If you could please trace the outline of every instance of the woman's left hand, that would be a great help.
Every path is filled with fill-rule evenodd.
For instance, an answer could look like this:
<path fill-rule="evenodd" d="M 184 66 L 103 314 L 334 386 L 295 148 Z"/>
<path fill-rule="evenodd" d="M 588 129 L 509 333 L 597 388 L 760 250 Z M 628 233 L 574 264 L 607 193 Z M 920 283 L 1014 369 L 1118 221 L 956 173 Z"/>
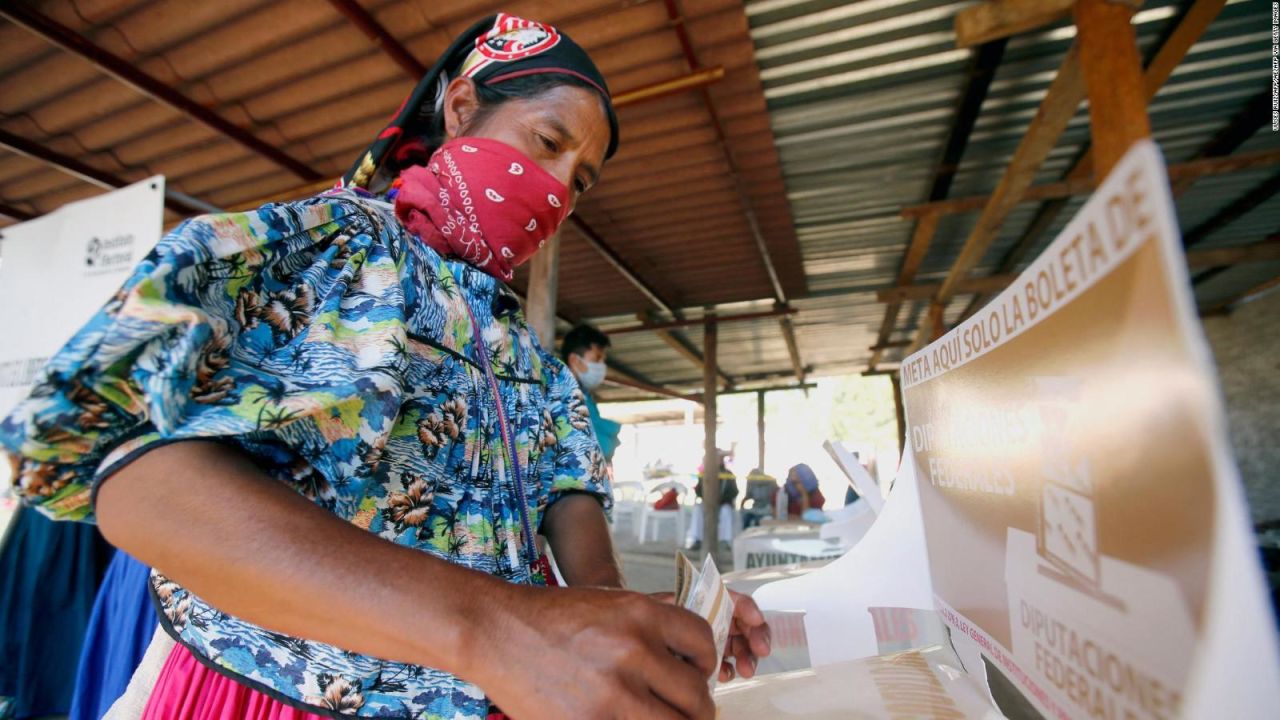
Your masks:
<path fill-rule="evenodd" d="M 759 658 L 768 656 L 771 652 L 771 633 L 763 614 L 750 596 L 730 590 L 734 603 L 734 615 L 718 677 L 720 682 L 727 682 L 737 676 L 753 678 Z M 675 599 L 674 593 L 655 593 L 651 596 L 664 602 L 673 603 Z"/>
<path fill-rule="evenodd" d="M 750 596 L 730 590 L 734 603 L 734 615 L 729 637 L 719 673 L 719 682 L 726 682 L 733 679 L 736 674 L 744 678 L 753 678 L 759 658 L 768 656 L 771 651 L 771 636 L 769 627 L 762 612 Z M 734 659 L 733 663 L 728 662 L 730 657 Z"/>

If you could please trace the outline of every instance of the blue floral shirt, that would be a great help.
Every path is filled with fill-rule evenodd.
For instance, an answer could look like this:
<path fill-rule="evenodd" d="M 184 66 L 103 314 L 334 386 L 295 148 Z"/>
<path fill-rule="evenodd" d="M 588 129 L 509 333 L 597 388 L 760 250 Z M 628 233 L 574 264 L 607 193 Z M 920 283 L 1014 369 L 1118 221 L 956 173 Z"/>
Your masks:
<path fill-rule="evenodd" d="M 387 204 L 346 190 L 241 214 L 208 215 L 184 222 L 160 242 L 108 304 L 51 360 L 29 398 L 0 423 L 0 446 L 11 455 L 18 494 L 56 519 L 93 520 L 93 492 L 112 472 L 156 445 L 186 439 L 218 439 L 236 446 L 270 474 L 338 516 L 386 539 L 516 583 L 538 583 L 533 535 L 546 508 L 565 492 L 591 492 L 609 506 L 606 462 L 593 435 L 584 396 L 569 370 L 538 346 L 512 293 L 495 279 L 461 262 L 443 258 L 403 230 Z M 353 654 L 329 645 L 274 633 L 222 612 L 162 575 L 153 572 L 153 587 L 166 629 L 201 659 L 276 698 L 321 714 L 405 718 L 484 718 L 489 705 L 480 689 L 444 672 Z"/>

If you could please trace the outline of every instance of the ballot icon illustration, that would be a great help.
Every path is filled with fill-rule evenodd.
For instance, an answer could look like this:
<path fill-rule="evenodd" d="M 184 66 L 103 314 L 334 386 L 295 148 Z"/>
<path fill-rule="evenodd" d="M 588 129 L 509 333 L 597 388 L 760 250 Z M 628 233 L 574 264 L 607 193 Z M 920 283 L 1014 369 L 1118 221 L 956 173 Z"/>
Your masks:
<path fill-rule="evenodd" d="M 1068 377 L 1039 377 L 1036 382 L 1039 397 L 1038 410 L 1040 422 L 1042 484 L 1037 545 L 1038 554 L 1069 583 L 1094 594 L 1101 593 L 1101 581 L 1096 504 L 1097 499 L 1089 459 L 1080 455 L 1072 445 L 1072 424 L 1080 422 L 1080 380 Z"/>

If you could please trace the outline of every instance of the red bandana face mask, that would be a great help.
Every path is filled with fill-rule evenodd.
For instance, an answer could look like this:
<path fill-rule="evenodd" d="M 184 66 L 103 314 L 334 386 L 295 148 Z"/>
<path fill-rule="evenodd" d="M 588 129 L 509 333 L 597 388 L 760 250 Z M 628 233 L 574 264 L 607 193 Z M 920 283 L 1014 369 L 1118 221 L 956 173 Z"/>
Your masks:
<path fill-rule="evenodd" d="M 569 193 L 565 186 L 523 154 L 505 143 L 485 138 L 465 137 L 446 142 L 433 154 L 426 166 L 413 166 L 402 172 L 396 183 L 395 214 L 405 227 L 442 255 L 456 257 L 504 281 L 512 280 L 515 268 L 529 259 L 550 237 L 569 214 Z"/>

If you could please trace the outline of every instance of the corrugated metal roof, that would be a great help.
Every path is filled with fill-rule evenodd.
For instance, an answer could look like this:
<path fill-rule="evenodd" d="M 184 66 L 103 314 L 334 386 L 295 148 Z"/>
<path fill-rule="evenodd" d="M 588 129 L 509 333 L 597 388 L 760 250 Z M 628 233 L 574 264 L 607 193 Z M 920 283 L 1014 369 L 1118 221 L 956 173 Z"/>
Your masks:
<path fill-rule="evenodd" d="M 727 75 L 707 89 L 792 308 L 800 360 L 818 375 L 865 369 L 884 314 L 873 291 L 893 285 L 913 226 L 898 211 L 925 201 L 965 89 L 972 51 L 955 48 L 954 15 L 972 3 L 947 0 L 677 0 L 676 7 L 702 66 L 724 66 Z M 342 172 L 412 85 L 402 70 L 330 5 L 316 0 L 225 0 L 216 4 L 177 0 L 79 0 L 28 4 L 331 178 Z M 578 214 L 667 302 L 695 320 L 708 305 L 721 315 L 768 311 L 776 300 L 741 207 L 707 108 L 699 92 L 688 92 L 621 109 L 623 143 L 600 185 L 581 202 Z M 223 207 L 295 188 L 301 181 L 288 171 L 10 23 L 0 21 L 0 128 L 129 180 L 162 171 L 173 188 Z M 1270 27 L 1259 19 L 1263 2 L 1231 1 L 1149 106 L 1153 130 L 1171 164 L 1190 159 L 1269 83 Z M 559 24 L 590 50 L 616 92 L 683 75 L 690 69 L 664 2 L 650 0 L 515 0 L 500 9 Z M 993 191 L 1075 35 L 1069 21 L 1010 39 L 955 174 L 949 197 L 980 195 Z M 559 304 L 563 315 L 615 328 L 630 325 L 653 304 L 571 228 L 562 239 Z M 499 6 L 478 0 L 442 4 L 416 0 L 362 0 L 362 5 L 421 62 L 428 64 L 459 30 Z M 718 367 L 740 383 L 787 383 L 792 361 L 776 317 L 722 324 Z M 101 190 L 25 157 L 0 152 L 0 202 L 38 213 Z M 650 381 L 693 392 L 701 383 L 701 370 L 655 333 L 617 335 L 613 357 Z M 1178 200 L 1183 230 L 1199 227 L 1276 174 L 1268 168 L 1200 180 Z M 1202 247 L 1257 241 L 1278 231 L 1280 198 L 1272 197 L 1204 238 Z M 978 217 L 970 213 L 944 216 L 916 282 L 939 281 Z M 1280 273 L 1278 264 L 1261 263 L 1222 271 L 1196 285 L 1201 302 L 1211 304 Z M 1088 138 L 1087 112 L 1082 106 L 1039 173 L 1037 183 L 1059 180 L 1081 154 Z M 1189 3 L 1151 0 L 1135 18 L 1140 48 L 1149 57 Z M 973 274 L 991 273 L 1037 215 L 1038 203 L 1017 207 Z M 906 302 L 890 342 L 910 339 L 926 303 Z M 1025 263 L 1060 229 L 1083 200 L 1075 197 L 1037 240 Z M 1235 152 L 1275 149 L 1280 138 L 1267 127 Z M 697 326 L 676 331 L 697 350 L 702 346 Z M 958 321 L 968 298 L 962 297 L 949 308 L 947 321 Z"/>

